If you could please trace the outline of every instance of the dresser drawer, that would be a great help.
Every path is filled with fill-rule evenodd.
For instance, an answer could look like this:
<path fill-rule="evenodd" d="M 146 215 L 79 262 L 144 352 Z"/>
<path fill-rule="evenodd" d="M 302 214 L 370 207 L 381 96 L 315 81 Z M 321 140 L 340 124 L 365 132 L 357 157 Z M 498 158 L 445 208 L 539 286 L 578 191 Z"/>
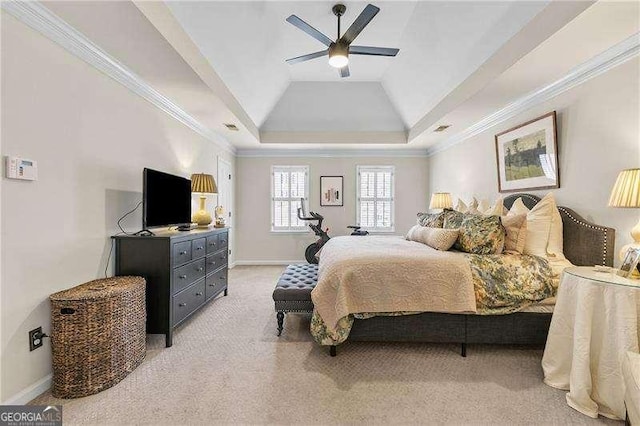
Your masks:
<path fill-rule="evenodd" d="M 173 266 L 178 266 L 188 262 L 192 259 L 192 246 L 191 241 L 182 242 L 173 244 L 172 250 L 173 254 Z"/>
<path fill-rule="evenodd" d="M 225 248 L 225 250 L 228 246 L 228 232 L 225 232 L 218 234 L 218 243 L 219 249 Z"/>
<path fill-rule="evenodd" d="M 192 241 L 192 258 L 195 259 L 201 258 L 205 256 L 206 254 L 206 238 L 200 238 Z"/>
<path fill-rule="evenodd" d="M 175 326 L 204 303 L 205 299 L 205 280 L 204 279 L 195 283 L 181 292 L 173 296 L 173 325 Z"/>
<path fill-rule="evenodd" d="M 228 256 L 225 248 L 225 250 L 217 252 L 206 257 L 206 274 L 209 274 L 222 267 L 227 265 L 227 260 Z"/>
<path fill-rule="evenodd" d="M 206 237 L 206 252 L 207 254 L 211 254 L 219 250 L 218 234 Z"/>
<path fill-rule="evenodd" d="M 173 294 L 177 293 L 199 279 L 204 277 L 206 272 L 205 259 L 200 259 L 174 269 L 173 274 Z"/>
<path fill-rule="evenodd" d="M 227 270 L 228 269 L 224 268 L 211 275 L 207 276 L 206 281 L 206 292 L 205 290 L 207 300 L 215 296 L 225 289 L 227 285 Z"/>

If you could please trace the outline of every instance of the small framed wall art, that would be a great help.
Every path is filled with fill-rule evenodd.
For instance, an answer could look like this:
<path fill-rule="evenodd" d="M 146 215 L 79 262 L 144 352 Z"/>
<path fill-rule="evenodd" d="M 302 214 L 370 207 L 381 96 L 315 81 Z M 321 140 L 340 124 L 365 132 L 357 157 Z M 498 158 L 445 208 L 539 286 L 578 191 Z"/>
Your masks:
<path fill-rule="evenodd" d="M 320 206 L 343 206 L 343 176 L 320 176 Z"/>
<path fill-rule="evenodd" d="M 560 188 L 557 147 L 556 111 L 547 114 L 495 135 L 495 143 L 498 174 L 499 192 L 508 192 L 525 190 Z"/>

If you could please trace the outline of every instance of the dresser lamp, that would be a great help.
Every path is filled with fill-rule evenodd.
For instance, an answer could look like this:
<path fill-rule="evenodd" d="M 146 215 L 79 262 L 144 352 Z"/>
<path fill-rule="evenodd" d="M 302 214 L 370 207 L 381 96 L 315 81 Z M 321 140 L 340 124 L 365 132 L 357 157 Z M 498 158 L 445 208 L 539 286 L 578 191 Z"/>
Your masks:
<path fill-rule="evenodd" d="M 608 206 L 622 208 L 640 208 L 640 168 L 634 168 L 621 171 L 618 176 L 609 198 Z M 621 260 L 624 258 L 629 248 L 636 248 L 640 249 L 640 220 L 631 230 L 631 235 L 634 241 L 633 243 L 625 245 L 621 250 L 619 255 Z M 636 270 L 633 274 L 637 274 Z"/>
<path fill-rule="evenodd" d="M 208 174 L 193 174 L 191 177 L 192 187 L 191 185 L 192 193 L 200 193 L 200 197 L 199 210 L 193 214 L 192 219 L 193 222 L 197 223 L 198 228 L 208 228 L 212 221 L 212 218 L 210 214 L 206 209 L 206 194 L 217 194 L 217 187 L 213 176 Z"/>
<path fill-rule="evenodd" d="M 447 209 L 452 207 L 452 201 L 450 193 L 438 192 L 440 193 L 433 193 L 430 202 L 429 209 Z"/>

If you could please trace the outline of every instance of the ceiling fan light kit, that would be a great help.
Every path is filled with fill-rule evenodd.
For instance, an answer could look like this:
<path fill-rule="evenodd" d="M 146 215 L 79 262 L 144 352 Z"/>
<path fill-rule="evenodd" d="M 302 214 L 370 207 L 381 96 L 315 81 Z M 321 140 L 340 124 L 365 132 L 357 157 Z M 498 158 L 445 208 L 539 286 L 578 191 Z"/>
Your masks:
<path fill-rule="evenodd" d="M 337 39 L 334 41 L 295 15 L 289 16 L 286 21 L 297 27 L 325 45 L 328 49 L 292 58 L 286 60 L 290 65 L 328 55 L 329 59 L 329 65 L 339 69 L 340 77 L 348 77 L 350 73 L 348 65 L 349 61 L 349 54 L 375 56 L 396 56 L 400 49 L 393 48 L 386 48 L 363 46 L 352 46 L 351 44 L 360 33 L 370 22 L 381 9 L 369 3 L 366 7 L 341 37 L 341 16 L 346 12 L 346 6 L 339 4 L 333 5 L 332 12 L 338 17 L 338 24 Z"/>
<path fill-rule="evenodd" d="M 329 64 L 333 67 L 337 68 L 341 68 L 347 66 L 349 61 L 348 56 L 349 51 L 348 46 L 345 46 L 339 43 L 332 43 L 329 49 Z"/>

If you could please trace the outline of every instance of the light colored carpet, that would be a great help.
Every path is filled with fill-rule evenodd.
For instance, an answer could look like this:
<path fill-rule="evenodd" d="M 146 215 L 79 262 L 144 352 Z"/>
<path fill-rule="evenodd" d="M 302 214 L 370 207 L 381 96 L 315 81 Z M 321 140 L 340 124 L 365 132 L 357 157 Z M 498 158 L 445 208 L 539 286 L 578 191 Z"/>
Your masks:
<path fill-rule="evenodd" d="M 334 358 L 310 339 L 308 316 L 287 315 L 283 337 L 276 337 L 276 322 L 271 293 L 282 267 L 238 267 L 230 271 L 229 296 L 216 299 L 176 331 L 173 348 L 163 348 L 164 336 L 149 336 L 147 356 L 143 364 L 116 386 L 96 395 L 74 400 L 57 400 L 47 392 L 32 402 L 38 404 L 64 404 L 64 424 L 191 424 L 278 423 L 283 424 L 374 423 L 583 424 L 610 421 L 591 419 L 566 406 L 565 393 L 542 384 L 541 350 L 516 347 L 470 345 L 467 358 L 460 357 L 458 345 L 428 344 L 404 344 L 348 343 L 338 348 L 338 356 Z"/>

